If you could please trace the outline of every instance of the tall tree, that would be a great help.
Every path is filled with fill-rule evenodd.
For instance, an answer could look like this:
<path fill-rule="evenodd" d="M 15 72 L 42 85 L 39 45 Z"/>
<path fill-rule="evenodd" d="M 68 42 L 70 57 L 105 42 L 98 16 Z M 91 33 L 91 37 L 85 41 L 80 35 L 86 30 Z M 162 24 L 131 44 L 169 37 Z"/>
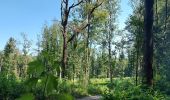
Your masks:
<path fill-rule="evenodd" d="M 7 43 L 4 49 L 4 61 L 2 62 L 4 62 L 3 66 L 2 71 L 5 72 L 6 76 L 7 74 L 7 77 L 13 73 L 15 69 L 16 65 L 15 60 L 16 62 L 16 55 L 15 57 L 16 47 L 16 40 L 15 39 L 11 37 Z"/>
<path fill-rule="evenodd" d="M 144 81 L 143 79 L 144 84 L 145 84 L 150 87 L 151 86 L 153 86 L 153 65 L 152 67 L 153 59 L 153 29 L 152 31 L 153 25 L 153 10 L 154 0 L 145 0 L 145 4 L 144 2 L 145 8 L 144 24 L 144 45 L 145 43 L 144 48 Z"/>
<path fill-rule="evenodd" d="M 26 74 L 27 69 L 29 60 L 28 54 L 31 47 L 31 41 L 28 39 L 26 34 L 25 33 L 21 33 L 22 39 L 23 37 L 23 42 L 20 44 L 22 44 L 22 48 L 23 54 L 21 58 L 22 60 L 17 62 L 19 67 L 19 71 L 20 69 L 19 74 L 20 72 L 19 76 L 22 77 L 20 76 L 24 77 Z M 22 63 L 19 63 L 20 62 Z"/>
<path fill-rule="evenodd" d="M 132 8 L 134 9 L 133 13 L 130 17 L 127 22 L 127 24 L 126 28 L 132 35 L 132 39 L 131 36 L 129 39 L 133 41 L 134 42 L 133 47 L 134 47 L 133 50 L 135 54 L 136 55 L 132 55 L 135 56 L 135 60 L 134 61 L 136 69 L 135 67 L 136 73 L 135 79 L 136 83 L 137 86 L 138 84 L 139 79 L 138 79 L 141 66 L 140 62 L 143 56 L 142 57 L 143 49 L 143 34 L 144 28 L 142 27 L 144 27 L 143 23 L 144 25 L 143 17 L 144 19 L 143 12 L 144 8 L 143 5 L 144 5 L 143 1 L 136 0 L 131 2 L 132 4 Z"/>
<path fill-rule="evenodd" d="M 94 6 L 93 4 L 91 8 L 91 5 L 88 11 L 89 12 L 87 16 L 88 16 L 86 20 L 79 24 L 79 26 L 76 26 L 72 25 L 74 26 L 73 29 L 74 34 L 72 34 L 72 35 L 69 39 L 68 36 L 68 21 L 70 13 L 71 10 L 77 6 L 78 6 L 84 2 L 84 0 L 77 0 L 79 1 L 75 4 L 74 2 L 70 7 L 69 4 L 69 0 L 62 0 L 61 5 L 61 23 L 62 27 L 63 43 L 63 49 L 62 64 L 62 75 L 63 79 L 65 77 L 67 72 L 66 71 L 67 67 L 68 51 L 67 52 L 68 47 L 68 43 L 72 41 L 79 33 L 87 27 L 88 27 L 93 13 L 104 1 L 105 0 L 99 0 L 95 1 Z"/>
<path fill-rule="evenodd" d="M 70 7 L 69 5 L 69 1 L 71 0 L 62 0 L 61 3 L 61 22 L 62 28 L 63 42 L 63 50 L 62 65 L 62 77 L 65 78 L 66 74 L 67 59 L 68 57 L 66 56 L 68 56 L 67 52 L 68 42 L 67 44 L 68 38 L 67 40 L 68 34 L 68 28 L 67 24 L 68 26 L 68 21 L 71 9 L 77 6 L 83 2 L 83 0 L 77 2 L 79 3 L 75 4 L 73 3 Z"/>
<path fill-rule="evenodd" d="M 119 7 L 119 0 L 108 0 L 106 4 L 106 8 L 108 12 L 108 20 L 106 24 L 107 39 L 106 42 L 107 40 L 108 56 L 108 61 L 110 80 L 112 83 L 113 71 L 113 63 L 112 59 L 113 61 L 112 56 L 113 55 L 112 51 L 113 53 L 112 48 L 113 44 L 113 40 L 115 33 L 113 32 L 116 32 L 116 27 L 117 29 L 116 22 L 116 18 L 118 13 Z"/>

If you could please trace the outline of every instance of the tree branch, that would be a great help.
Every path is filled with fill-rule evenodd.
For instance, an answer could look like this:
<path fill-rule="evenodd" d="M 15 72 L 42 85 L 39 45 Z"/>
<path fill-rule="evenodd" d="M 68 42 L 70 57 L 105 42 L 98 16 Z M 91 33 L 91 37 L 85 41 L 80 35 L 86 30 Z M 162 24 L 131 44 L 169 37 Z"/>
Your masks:
<path fill-rule="evenodd" d="M 76 4 L 73 3 L 69 8 L 68 11 L 70 12 L 71 9 L 81 4 L 82 2 L 83 4 L 83 0 L 80 1 Z"/>
<path fill-rule="evenodd" d="M 75 37 L 77 35 L 83 30 L 90 24 L 89 20 L 85 25 L 83 25 L 84 23 L 81 24 L 79 28 L 76 28 L 72 31 L 74 31 L 74 34 L 69 38 L 67 42 L 71 42 Z M 95 10 L 96 9 L 103 4 L 104 1 L 100 3 L 93 7 L 88 15 L 90 18 L 90 20 L 93 13 Z M 82 1 L 83 1 L 84 0 L 82 0 Z M 80 2 L 81 2 L 81 1 L 80 0 Z M 69 6 L 69 8 L 70 8 L 70 7 Z"/>

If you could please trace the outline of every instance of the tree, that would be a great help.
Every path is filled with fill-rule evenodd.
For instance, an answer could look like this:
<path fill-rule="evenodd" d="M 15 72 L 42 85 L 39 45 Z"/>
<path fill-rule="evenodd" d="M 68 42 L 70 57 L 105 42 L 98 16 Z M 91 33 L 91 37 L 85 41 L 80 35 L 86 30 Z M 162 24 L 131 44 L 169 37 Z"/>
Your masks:
<path fill-rule="evenodd" d="M 16 40 L 15 39 L 11 37 L 7 43 L 4 49 L 4 62 L 2 70 L 2 72 L 5 72 L 8 77 L 8 74 L 14 73 L 13 72 L 15 68 L 14 64 L 15 65 L 14 59 L 15 61 L 15 57 L 16 45 Z"/>
<path fill-rule="evenodd" d="M 61 20 L 62 18 L 61 22 L 62 28 L 63 42 L 63 49 L 62 64 L 62 78 L 65 78 L 67 71 L 66 73 L 67 65 L 67 57 L 68 59 L 67 55 L 68 57 L 67 51 L 68 43 L 67 45 L 68 38 L 67 40 L 68 36 L 68 28 L 67 30 L 68 21 L 71 9 L 77 6 L 83 2 L 83 0 L 80 1 L 76 4 L 73 3 L 70 7 L 69 4 L 69 0 L 62 0 L 61 3 Z"/>
<path fill-rule="evenodd" d="M 4 52 L 0 51 L 0 72 L 1 72 L 3 65 L 3 53 Z"/>
<path fill-rule="evenodd" d="M 59 47 L 58 43 L 61 44 L 60 40 L 58 40 L 59 32 L 58 28 L 56 23 L 53 24 L 53 25 L 49 27 L 46 25 L 44 26 L 42 34 L 42 38 L 40 42 L 39 40 L 40 43 L 38 43 L 40 47 L 39 48 L 39 53 L 33 61 L 29 63 L 28 72 L 29 77 L 27 81 L 32 84 L 31 89 L 35 89 L 36 91 L 37 87 L 36 84 L 37 84 L 39 79 L 42 80 L 42 83 L 39 85 L 43 88 L 39 89 L 43 92 L 42 93 L 44 99 L 48 98 L 50 94 L 54 91 L 59 92 L 59 89 L 55 88 L 58 87 L 58 79 L 60 75 L 59 62 L 59 57 L 61 57 L 57 49 L 61 50 L 60 45 Z M 34 82 L 31 81 L 34 80 Z"/>
<path fill-rule="evenodd" d="M 153 85 L 153 65 L 152 67 L 153 59 L 153 29 L 152 31 L 153 25 L 153 10 L 154 0 L 145 0 L 145 9 L 144 24 L 144 45 L 145 43 L 144 48 L 144 84 L 145 84 L 150 87 L 154 86 Z"/>
<path fill-rule="evenodd" d="M 134 54 L 133 55 L 134 60 L 133 61 L 135 65 L 134 68 L 135 66 L 135 81 L 137 86 L 138 84 L 139 79 L 138 78 L 140 77 L 141 65 L 142 65 L 141 62 L 143 58 L 143 44 L 144 44 L 143 42 L 144 38 L 143 40 L 144 30 L 144 23 L 143 18 L 144 20 L 143 12 L 144 8 L 143 3 L 143 1 L 136 0 L 131 2 L 132 3 L 133 13 L 129 18 L 127 22 L 126 21 L 127 27 L 126 25 L 126 30 L 131 33 L 131 36 L 129 38 L 130 41 L 129 42 L 132 46 L 133 47 L 131 47 Z M 133 45 L 132 44 L 133 41 Z"/>
<path fill-rule="evenodd" d="M 23 42 L 21 43 L 22 47 L 23 56 L 22 54 L 22 56 L 20 55 L 21 56 L 18 62 L 16 63 L 18 63 L 19 71 L 19 76 L 22 77 L 20 76 L 25 77 L 26 75 L 27 69 L 29 61 L 29 56 L 28 55 L 30 54 L 28 54 L 30 50 L 31 46 L 31 41 L 29 40 L 28 39 L 26 34 L 25 33 L 21 33 L 22 39 L 23 37 Z"/>
<path fill-rule="evenodd" d="M 107 19 L 108 19 L 105 24 L 105 30 L 106 30 L 104 34 L 106 34 L 106 41 L 105 39 L 108 51 L 108 62 L 110 82 L 112 82 L 113 72 L 113 67 L 114 67 L 113 65 L 113 61 L 112 56 L 115 54 L 111 53 L 114 51 L 112 51 L 113 45 L 113 38 L 115 38 L 114 34 L 115 36 L 117 26 L 116 25 L 116 18 L 118 14 L 119 8 L 119 0 L 108 0 L 105 5 L 105 9 L 107 10 L 108 14 Z"/>
<path fill-rule="evenodd" d="M 68 47 L 68 43 L 70 42 L 82 31 L 90 24 L 93 13 L 97 8 L 103 4 L 104 0 L 99 0 L 95 1 L 94 5 L 90 6 L 87 11 L 88 11 L 88 15 L 86 16 L 88 16 L 85 21 L 84 21 L 77 26 L 73 25 L 73 29 L 72 27 L 74 33 L 72 34 L 70 38 L 68 38 L 68 20 L 70 13 L 71 10 L 77 6 L 78 6 L 84 2 L 84 0 L 79 0 L 81 1 L 77 0 L 79 1 L 75 4 L 74 2 L 70 7 L 69 4 L 69 0 L 62 0 L 61 5 L 61 20 L 62 18 L 61 23 L 62 27 L 63 43 L 63 50 L 62 65 L 62 77 L 65 78 L 67 72 L 66 71 L 68 55 L 67 49 Z"/>
<path fill-rule="evenodd" d="M 109 15 L 109 24 L 108 39 L 108 48 L 109 56 L 108 54 L 109 59 L 108 57 L 109 61 L 109 65 L 110 73 L 110 80 L 112 84 L 112 78 L 113 72 L 112 63 L 111 59 L 112 61 L 112 55 L 111 50 L 112 52 L 111 48 L 112 44 L 113 32 L 115 29 L 113 28 L 115 28 L 113 24 L 113 23 L 115 20 L 115 15 L 114 17 L 115 13 L 112 11 L 116 11 L 113 9 L 113 4 L 115 4 L 115 2 L 113 1 L 108 1 L 109 9 L 108 7 Z"/>

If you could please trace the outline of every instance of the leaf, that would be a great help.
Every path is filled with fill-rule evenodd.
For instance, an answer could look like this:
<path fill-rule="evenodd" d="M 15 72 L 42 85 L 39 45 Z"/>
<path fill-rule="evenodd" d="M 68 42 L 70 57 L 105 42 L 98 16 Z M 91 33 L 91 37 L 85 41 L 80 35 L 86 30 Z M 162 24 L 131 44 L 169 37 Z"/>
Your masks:
<path fill-rule="evenodd" d="M 107 11 L 105 10 L 96 10 L 94 13 L 94 18 L 96 22 L 97 23 L 101 22 L 105 22 L 107 18 L 108 14 L 109 15 Z"/>
<path fill-rule="evenodd" d="M 56 77 L 52 75 L 50 75 L 47 77 L 46 90 L 45 88 L 46 92 L 47 96 L 48 95 L 54 92 L 55 89 L 56 91 L 58 84 L 58 82 Z"/>
<path fill-rule="evenodd" d="M 54 66 L 53 64 L 54 70 L 55 68 L 58 72 L 60 70 L 60 66 L 61 62 L 57 61 L 54 61 Z"/>
<path fill-rule="evenodd" d="M 41 62 L 42 61 L 36 60 L 34 61 L 29 63 L 28 66 L 29 64 L 28 70 L 28 74 L 32 74 L 38 76 L 40 76 L 44 70 L 44 68 Z"/>
<path fill-rule="evenodd" d="M 35 86 L 36 86 L 37 82 L 38 82 L 38 78 L 31 78 L 26 81 L 26 86 L 27 84 L 28 88 Z"/>
<path fill-rule="evenodd" d="M 78 49 L 78 52 L 81 53 L 85 51 L 85 48 L 84 47 L 80 47 L 82 48 Z"/>
<path fill-rule="evenodd" d="M 15 100 L 35 100 L 35 96 L 31 93 L 26 93 L 28 94 L 24 94 L 19 98 Z"/>

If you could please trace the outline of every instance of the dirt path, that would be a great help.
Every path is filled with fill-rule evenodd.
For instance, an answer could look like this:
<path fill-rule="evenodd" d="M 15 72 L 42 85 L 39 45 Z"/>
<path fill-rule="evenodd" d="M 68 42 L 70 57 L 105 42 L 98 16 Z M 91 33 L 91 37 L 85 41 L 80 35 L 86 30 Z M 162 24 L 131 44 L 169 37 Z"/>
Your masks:
<path fill-rule="evenodd" d="M 95 96 L 90 96 L 78 99 L 75 100 L 100 100 L 101 98 L 101 96 L 97 95 Z"/>

